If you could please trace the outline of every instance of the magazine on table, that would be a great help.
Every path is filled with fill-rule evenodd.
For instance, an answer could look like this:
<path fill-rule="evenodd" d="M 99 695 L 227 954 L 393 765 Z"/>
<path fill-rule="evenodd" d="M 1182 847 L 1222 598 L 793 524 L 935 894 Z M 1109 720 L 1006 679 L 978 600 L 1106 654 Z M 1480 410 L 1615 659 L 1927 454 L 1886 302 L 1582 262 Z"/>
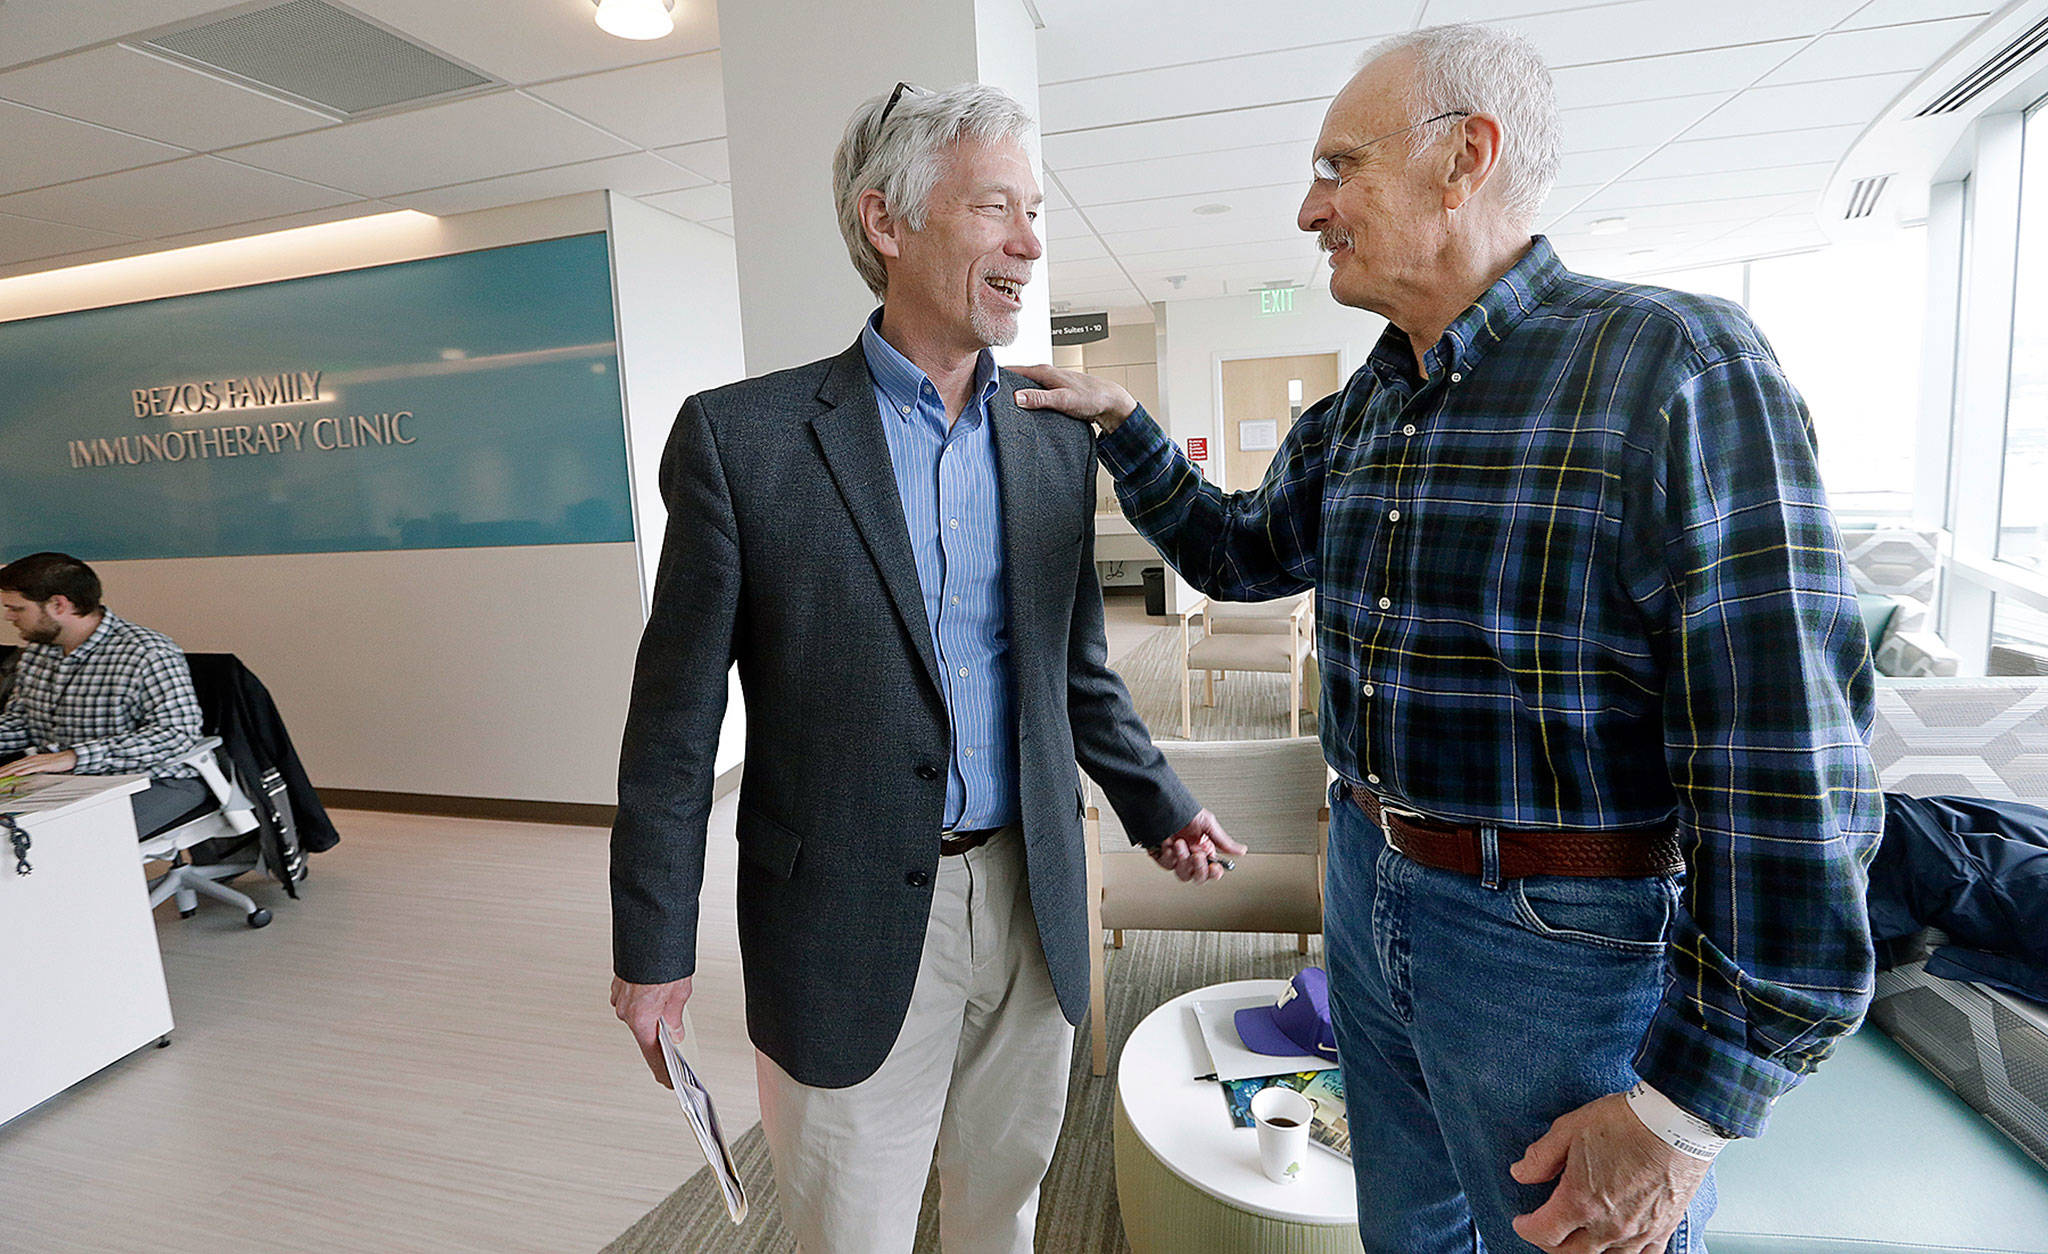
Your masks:
<path fill-rule="evenodd" d="M 1310 1140 L 1350 1162 L 1351 1146 L 1344 1088 L 1340 1071 L 1333 1069 L 1314 1074 L 1307 1086 L 1302 1091 L 1311 1101 L 1314 1109 L 1311 1122 Z"/>
<path fill-rule="evenodd" d="M 1277 1085 L 1294 1089 L 1310 1099 L 1314 1109 L 1309 1133 L 1312 1141 L 1349 1162 L 1350 1158 L 1348 1115 L 1340 1071 L 1333 1069 L 1219 1081 L 1232 1125 L 1243 1129 L 1254 1126 L 1250 1105 L 1252 1098 L 1263 1089 Z"/>

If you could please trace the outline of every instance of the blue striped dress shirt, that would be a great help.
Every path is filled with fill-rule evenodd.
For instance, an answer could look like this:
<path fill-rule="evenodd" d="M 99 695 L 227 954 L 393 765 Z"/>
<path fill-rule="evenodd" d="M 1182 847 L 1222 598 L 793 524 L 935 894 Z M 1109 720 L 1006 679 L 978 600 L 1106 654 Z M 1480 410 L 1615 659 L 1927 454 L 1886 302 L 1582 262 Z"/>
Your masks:
<path fill-rule="evenodd" d="M 1014 683 L 1011 670 L 1008 596 L 1003 567 L 1004 526 L 987 404 L 997 387 L 997 370 L 989 352 L 981 353 L 970 403 L 949 429 L 944 403 L 927 376 L 879 335 L 879 309 L 861 335 L 904 512 L 930 629 L 941 670 L 952 731 L 945 813 L 947 829 L 972 830 L 1006 825 L 1019 819 Z"/>

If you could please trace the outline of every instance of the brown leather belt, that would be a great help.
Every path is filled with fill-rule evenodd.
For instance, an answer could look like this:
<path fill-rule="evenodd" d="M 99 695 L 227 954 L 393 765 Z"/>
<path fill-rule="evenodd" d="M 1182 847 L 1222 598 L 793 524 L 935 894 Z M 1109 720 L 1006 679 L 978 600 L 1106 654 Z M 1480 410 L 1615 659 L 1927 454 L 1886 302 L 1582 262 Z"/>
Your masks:
<path fill-rule="evenodd" d="M 941 856 L 956 856 L 981 846 L 1004 829 L 996 828 L 961 831 L 942 832 L 940 846 Z"/>
<path fill-rule="evenodd" d="M 1542 875 L 1597 877 L 1640 877 L 1675 874 L 1685 867 L 1683 855 L 1674 832 L 1666 827 L 1615 831 L 1498 830 L 1499 874 L 1503 880 Z M 1350 796 L 1384 833 L 1390 845 L 1409 858 L 1430 867 L 1476 876 L 1483 871 L 1481 834 L 1476 826 L 1458 826 L 1384 804 L 1366 788 L 1346 783 Z"/>

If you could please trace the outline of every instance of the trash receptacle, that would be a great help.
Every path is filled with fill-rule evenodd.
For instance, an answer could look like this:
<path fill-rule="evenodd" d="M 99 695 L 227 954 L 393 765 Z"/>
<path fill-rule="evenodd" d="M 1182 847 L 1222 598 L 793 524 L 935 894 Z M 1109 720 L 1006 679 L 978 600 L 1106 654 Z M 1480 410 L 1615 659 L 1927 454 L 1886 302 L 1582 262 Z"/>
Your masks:
<path fill-rule="evenodd" d="M 1142 575 L 1146 613 L 1150 616 L 1164 616 L 1166 612 L 1165 599 L 1165 572 L 1163 567 L 1154 566 L 1143 568 Z"/>

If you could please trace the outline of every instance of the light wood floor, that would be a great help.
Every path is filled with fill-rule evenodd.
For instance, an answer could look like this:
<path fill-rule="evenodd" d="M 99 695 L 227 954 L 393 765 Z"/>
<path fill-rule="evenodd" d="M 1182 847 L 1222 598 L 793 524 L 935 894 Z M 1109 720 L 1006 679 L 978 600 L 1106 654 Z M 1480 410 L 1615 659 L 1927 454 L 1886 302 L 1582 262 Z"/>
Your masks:
<path fill-rule="evenodd" d="M 157 924 L 177 1029 L 168 1050 L 145 1049 L 0 1128 L 0 1250 L 37 1254 L 380 1254 L 596 1250 L 640 1217 L 702 1163 L 671 1095 L 656 1085 L 607 1003 L 610 964 L 606 834 L 598 829 L 339 811 L 342 845 L 315 858 L 299 902 L 265 879 L 249 890 L 277 916 L 268 928 L 251 932 L 234 909 L 205 901 L 190 921 L 163 906 Z M 759 1119 L 733 920 L 734 797 L 713 809 L 692 1015 L 695 1062 L 734 1136 Z M 1107 607 L 1112 658 L 1156 629 L 1136 601 L 1114 597 Z"/>

